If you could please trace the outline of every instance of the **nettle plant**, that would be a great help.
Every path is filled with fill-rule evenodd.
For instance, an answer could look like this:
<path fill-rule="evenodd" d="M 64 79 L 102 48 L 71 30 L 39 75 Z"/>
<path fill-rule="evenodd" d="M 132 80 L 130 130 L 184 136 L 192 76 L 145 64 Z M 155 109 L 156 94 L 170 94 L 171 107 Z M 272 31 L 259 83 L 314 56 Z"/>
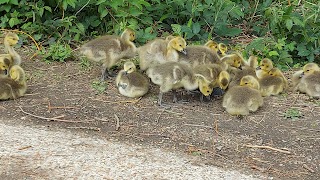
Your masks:
<path fill-rule="evenodd" d="M 314 62 L 312 61 L 320 62 L 319 53 L 320 55 L 320 16 L 319 18 L 320 10 L 320 2 L 316 0 L 298 1 L 294 1 L 288 6 L 288 1 L 284 1 L 270 2 L 270 6 L 264 9 L 263 19 L 267 22 L 266 26 L 269 31 L 270 32 L 265 34 L 264 38 L 258 38 L 252 41 L 250 45 L 246 49 L 248 53 L 256 53 L 259 55 L 273 59 L 280 67 L 284 67 L 288 65 L 297 64 L 302 64 L 306 62 Z"/>

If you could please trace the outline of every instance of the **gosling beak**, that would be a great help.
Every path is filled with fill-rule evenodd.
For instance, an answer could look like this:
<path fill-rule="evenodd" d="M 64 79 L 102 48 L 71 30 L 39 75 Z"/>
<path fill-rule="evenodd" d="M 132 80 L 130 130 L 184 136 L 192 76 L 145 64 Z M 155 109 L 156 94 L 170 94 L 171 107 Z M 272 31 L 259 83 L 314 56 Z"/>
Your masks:
<path fill-rule="evenodd" d="M 256 69 L 256 70 L 260 70 L 261 68 L 259 65 Z"/>
<path fill-rule="evenodd" d="M 187 53 L 186 49 L 183 49 L 181 52 L 185 55 L 187 55 Z"/>
<path fill-rule="evenodd" d="M 8 75 L 8 70 L 6 68 L 4 71 L 5 76 L 6 75 Z"/>
<path fill-rule="evenodd" d="M 241 70 L 242 70 L 242 66 L 241 65 L 237 68 Z"/>
<path fill-rule="evenodd" d="M 304 72 L 302 72 L 299 77 L 300 78 L 302 78 L 304 76 Z"/>

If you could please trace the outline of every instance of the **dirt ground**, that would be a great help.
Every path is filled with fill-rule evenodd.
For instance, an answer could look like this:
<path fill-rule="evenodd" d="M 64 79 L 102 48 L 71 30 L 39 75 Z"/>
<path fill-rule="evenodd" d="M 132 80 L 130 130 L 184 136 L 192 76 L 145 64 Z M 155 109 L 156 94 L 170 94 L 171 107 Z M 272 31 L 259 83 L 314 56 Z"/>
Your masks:
<path fill-rule="evenodd" d="M 164 100 L 170 108 L 159 107 L 156 102 L 159 88 L 152 84 L 149 94 L 140 99 L 132 99 L 121 96 L 115 87 L 114 80 L 106 80 L 106 90 L 100 93 L 98 82 L 100 75 L 100 65 L 92 64 L 87 68 L 83 68 L 80 61 L 71 61 L 63 63 L 54 62 L 49 64 L 38 59 L 29 60 L 33 53 L 30 49 L 24 48 L 22 53 L 25 57 L 22 66 L 26 70 L 28 87 L 26 96 L 16 100 L 6 101 L 0 101 L 0 111 L 2 119 L 11 118 L 17 119 L 17 123 L 25 123 L 36 126 L 58 127 L 68 129 L 72 131 L 82 131 L 91 134 L 108 136 L 108 138 L 140 145 L 149 145 L 167 150 L 183 152 L 196 157 L 206 164 L 230 169 L 234 169 L 255 174 L 260 174 L 275 179 L 320 179 L 320 127 L 320 100 L 311 100 L 305 95 L 290 90 L 282 95 L 265 98 L 263 107 L 248 116 L 241 119 L 229 115 L 222 107 L 222 97 L 217 97 L 203 104 L 199 100 L 199 95 L 183 93 L 182 98 L 188 102 L 172 103 L 172 93 L 164 94 Z M 289 71 L 285 73 L 289 78 L 293 71 Z"/>

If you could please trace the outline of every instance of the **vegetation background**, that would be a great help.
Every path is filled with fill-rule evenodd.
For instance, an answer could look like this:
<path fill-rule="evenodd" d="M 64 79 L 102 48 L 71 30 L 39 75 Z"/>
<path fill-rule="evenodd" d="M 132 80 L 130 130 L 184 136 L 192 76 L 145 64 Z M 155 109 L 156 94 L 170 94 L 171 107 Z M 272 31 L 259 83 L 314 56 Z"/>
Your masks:
<path fill-rule="evenodd" d="M 138 38 L 136 42 L 138 46 L 158 36 L 164 36 L 170 34 L 182 35 L 190 44 L 200 44 L 210 39 L 228 44 L 235 50 L 242 51 L 245 57 L 253 54 L 263 57 L 271 58 L 279 67 L 284 69 L 293 66 L 299 66 L 307 62 L 320 62 L 320 1 L 314 0 L 221 0 L 91 0 L 0 0 L 0 25 L 2 29 L 16 29 L 31 35 L 38 43 L 46 61 L 64 61 L 72 57 L 72 50 L 84 41 L 88 40 L 100 35 L 109 34 L 119 34 L 126 26 L 136 30 Z M 28 43 L 28 38 L 24 33 L 20 36 L 26 36 L 23 43 Z"/>

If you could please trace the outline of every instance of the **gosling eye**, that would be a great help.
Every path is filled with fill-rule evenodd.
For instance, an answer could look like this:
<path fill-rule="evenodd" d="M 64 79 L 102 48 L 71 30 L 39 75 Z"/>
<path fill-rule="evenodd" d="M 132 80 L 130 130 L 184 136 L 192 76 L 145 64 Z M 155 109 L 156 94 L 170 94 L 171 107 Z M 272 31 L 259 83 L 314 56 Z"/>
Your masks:
<path fill-rule="evenodd" d="M 181 43 L 179 46 L 182 47 Z"/>
<path fill-rule="evenodd" d="M 208 93 L 211 91 L 207 90 L 207 94 Z"/>

